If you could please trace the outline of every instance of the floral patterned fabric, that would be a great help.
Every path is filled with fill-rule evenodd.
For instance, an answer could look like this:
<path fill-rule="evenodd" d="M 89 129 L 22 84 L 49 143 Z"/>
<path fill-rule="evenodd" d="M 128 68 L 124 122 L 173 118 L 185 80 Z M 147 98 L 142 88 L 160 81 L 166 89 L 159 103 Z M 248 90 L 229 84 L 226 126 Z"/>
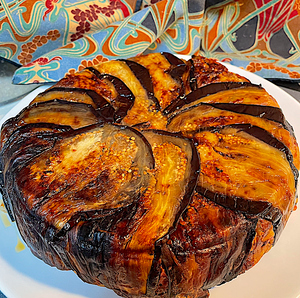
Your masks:
<path fill-rule="evenodd" d="M 125 0 L 102 0 L 98 1 L 88 0 L 83 1 L 67 0 L 0 0 L 2 6 L 0 12 L 0 56 L 23 66 L 16 71 L 13 82 L 22 84 L 31 83 L 54 82 L 60 79 L 66 74 L 109 59 L 126 58 L 140 54 L 146 50 L 155 51 L 166 51 L 186 55 L 190 55 L 199 50 L 200 42 L 200 31 L 202 23 L 203 7 L 204 0 L 197 1 L 193 0 L 164 0 L 152 3 L 145 2 L 142 9 L 135 13 Z"/>
<path fill-rule="evenodd" d="M 165 51 L 184 55 L 201 54 L 207 57 L 213 57 L 221 61 L 225 61 L 267 78 L 274 79 L 300 80 L 300 38 L 298 32 L 300 28 L 300 0 L 205 0 L 137 0 L 138 10 L 129 0 L 0 0 L 0 56 L 21 66 L 16 72 L 12 82 L 19 84 L 50 82 L 54 82 L 68 74 L 109 59 L 125 58 L 143 53 Z"/>
<path fill-rule="evenodd" d="M 272 79 L 280 79 L 300 81 L 300 0 L 246 0 L 232 1 L 208 0 L 206 4 L 205 14 L 203 20 L 203 26 L 201 46 L 201 54 L 208 57 L 213 57 L 219 60 L 228 62 L 255 73 L 265 78 Z"/>

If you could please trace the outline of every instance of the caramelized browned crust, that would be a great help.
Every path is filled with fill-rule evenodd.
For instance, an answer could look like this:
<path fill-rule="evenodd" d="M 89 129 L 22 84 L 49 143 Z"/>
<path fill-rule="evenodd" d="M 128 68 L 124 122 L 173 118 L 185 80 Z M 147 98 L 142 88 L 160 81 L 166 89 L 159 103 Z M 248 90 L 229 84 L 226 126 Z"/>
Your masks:
<path fill-rule="evenodd" d="M 10 215 L 16 222 L 23 238 L 35 256 L 52 266 L 65 270 L 74 270 L 84 282 L 107 286 L 122 297 L 166 297 L 191 298 L 208 297 L 210 288 L 228 281 L 254 266 L 274 244 L 294 208 L 299 166 L 299 150 L 293 131 L 274 98 L 261 87 L 252 84 L 245 78 L 230 72 L 224 66 L 212 59 L 194 57 L 186 61 L 167 53 L 136 56 L 127 60 L 110 61 L 66 77 L 51 88 L 39 95 L 15 117 L 5 122 L 1 130 L 0 188 Z"/>

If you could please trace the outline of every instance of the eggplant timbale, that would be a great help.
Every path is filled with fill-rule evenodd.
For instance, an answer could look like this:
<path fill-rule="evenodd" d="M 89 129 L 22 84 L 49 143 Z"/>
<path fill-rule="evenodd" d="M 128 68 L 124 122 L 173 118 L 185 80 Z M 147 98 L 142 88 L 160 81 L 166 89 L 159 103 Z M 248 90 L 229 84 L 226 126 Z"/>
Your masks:
<path fill-rule="evenodd" d="M 299 166 L 299 150 L 293 131 L 275 100 L 260 86 L 253 84 L 243 77 L 228 71 L 226 67 L 214 60 L 196 56 L 186 61 L 167 53 L 156 53 L 123 60 L 109 61 L 67 76 L 37 97 L 17 115 L 4 123 L 1 132 L 1 170 L 0 183 L 5 205 L 11 217 L 16 223 L 24 240 L 35 256 L 52 266 L 65 270 L 74 270 L 84 282 L 108 287 L 123 297 L 208 297 L 210 288 L 228 281 L 254 266 L 275 243 L 296 204 L 296 190 Z"/>

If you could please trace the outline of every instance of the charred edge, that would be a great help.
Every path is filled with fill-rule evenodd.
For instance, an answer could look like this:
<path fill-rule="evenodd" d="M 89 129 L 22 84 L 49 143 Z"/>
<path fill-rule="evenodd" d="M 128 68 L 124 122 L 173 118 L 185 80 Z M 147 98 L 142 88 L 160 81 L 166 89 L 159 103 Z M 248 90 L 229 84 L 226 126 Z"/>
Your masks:
<path fill-rule="evenodd" d="M 154 257 L 152 263 L 152 265 L 150 271 L 148 275 L 146 290 L 146 295 L 150 297 L 155 296 L 156 292 L 156 290 L 159 286 L 159 282 L 161 274 L 161 254 L 162 254 L 160 246 L 157 246 L 156 244 L 154 252 Z"/>
<path fill-rule="evenodd" d="M 119 222 L 124 220 L 129 221 L 136 214 L 137 210 L 137 204 L 138 198 L 134 202 L 126 206 L 115 209 L 103 209 L 79 212 L 73 215 L 63 227 L 62 229 L 58 230 L 56 228 L 55 237 L 56 239 L 64 237 L 69 231 L 75 227 L 80 223 L 90 221 L 96 221 L 99 228 L 103 231 L 109 232 L 109 231 L 114 229 L 114 228 Z"/>
<path fill-rule="evenodd" d="M 233 196 L 229 196 L 225 194 L 211 191 L 202 187 L 203 186 L 197 186 L 196 191 L 208 199 L 224 207 L 235 211 L 237 210 L 243 213 L 248 214 L 255 215 L 267 220 L 273 223 L 274 229 L 276 231 L 278 226 L 280 225 L 282 216 L 282 212 L 278 208 L 273 206 L 270 202 L 262 201 L 253 201 L 240 197 Z"/>
<path fill-rule="evenodd" d="M 246 104 L 224 103 L 206 103 L 204 102 L 200 104 L 211 106 L 215 108 L 233 112 L 237 113 L 250 115 L 269 120 L 277 122 L 285 126 L 285 118 L 283 114 L 281 109 L 277 107 L 268 106 L 264 106 L 251 104 Z"/>
<path fill-rule="evenodd" d="M 108 74 L 101 74 L 99 71 L 92 67 L 88 67 L 87 69 L 97 76 L 100 80 L 105 79 L 109 80 L 115 87 L 116 90 L 118 94 L 117 98 L 115 100 L 116 103 L 120 105 L 115 111 L 114 116 L 114 121 L 119 124 L 122 120 L 127 114 L 128 110 L 130 110 L 134 103 L 135 98 L 133 94 L 123 81 L 116 77 Z"/>
<path fill-rule="evenodd" d="M 193 59 L 189 59 L 188 62 L 189 64 L 190 62 L 189 82 L 190 86 L 190 87 L 192 91 L 195 91 L 197 88 L 197 81 L 195 75 L 195 68 Z"/>
<path fill-rule="evenodd" d="M 251 250 L 253 241 L 255 237 L 256 233 L 256 227 L 258 222 L 258 218 L 248 218 L 249 223 L 250 227 L 247 231 L 247 235 L 244 241 L 242 250 L 243 254 L 243 255 L 239 261 L 241 261 L 240 262 L 234 271 L 229 271 L 224 280 L 222 283 L 223 284 L 235 278 L 240 274 L 243 269 L 244 262 L 245 262 Z"/>
<path fill-rule="evenodd" d="M 169 75 L 171 75 L 173 79 L 179 81 L 181 86 L 178 97 L 179 98 L 181 99 L 185 94 L 185 90 L 182 78 L 183 74 L 187 71 L 188 68 L 185 62 L 180 59 L 174 55 L 170 53 L 164 52 L 160 53 L 166 58 L 171 65 L 171 66 L 168 71 Z"/>
<path fill-rule="evenodd" d="M 173 102 L 164 110 L 165 114 L 168 114 L 177 110 L 181 108 L 185 105 L 193 102 L 201 98 L 223 91 L 234 89 L 249 87 L 254 87 L 262 89 L 262 87 L 248 82 L 215 82 L 217 83 L 212 83 L 199 88 L 185 96 L 185 97 Z"/>
<path fill-rule="evenodd" d="M 103 97 L 95 91 L 94 90 L 78 88 L 77 87 L 71 88 L 73 87 L 55 87 L 48 89 L 38 95 L 41 96 L 49 94 L 47 93 L 56 92 L 66 92 L 70 93 L 74 92 L 87 95 L 90 97 L 97 107 L 101 106 L 103 101 Z"/>
<path fill-rule="evenodd" d="M 3 169 L 4 171 L 3 158 L 1 153 L 0 158 L 0 194 L 2 194 L 2 198 L 6 209 L 11 221 L 15 221 L 15 218 L 13 213 L 13 209 L 11 203 L 11 199 L 10 201 L 9 196 L 5 187 L 4 186 L 4 180 Z"/>
<path fill-rule="evenodd" d="M 22 219 L 20 224 L 17 219 L 18 224 L 26 225 L 27 232 L 29 231 L 30 236 L 26 235 L 21 236 L 32 251 L 34 255 L 45 262 L 51 266 L 59 267 L 56 261 L 58 257 L 67 269 L 71 269 L 72 268 L 69 262 L 65 253 L 61 254 L 54 248 L 53 242 L 47 240 L 52 238 L 54 228 L 47 223 L 42 220 L 42 218 L 37 215 L 30 210 L 24 201 L 21 200 L 17 190 L 14 189 L 15 195 L 13 196 L 17 196 L 17 202 L 18 206 L 15 206 L 17 212 Z M 35 244 L 33 252 L 32 247 L 30 243 L 32 240 L 37 242 L 38 245 Z M 52 255 L 51 259 L 46 256 L 47 252 Z M 60 245 L 57 246 L 60 247 Z"/>
<path fill-rule="evenodd" d="M 101 269 L 109 262 L 111 251 L 110 243 L 112 237 L 109 232 L 104 231 L 99 228 L 96 221 L 87 221 L 81 226 L 76 235 L 75 241 L 76 242 L 72 244 L 77 248 L 79 255 L 83 255 L 85 258 L 97 260 L 97 263 Z M 87 264 L 85 261 L 83 265 Z"/>
<path fill-rule="evenodd" d="M 26 136 L 28 133 L 30 138 L 30 136 L 35 136 L 38 138 L 45 136 L 55 135 L 59 133 L 67 132 L 68 131 L 73 130 L 70 126 L 66 125 L 61 125 L 50 123 L 43 123 L 39 122 L 41 123 L 30 123 L 16 129 L 5 143 L 2 149 L 2 153 L 3 152 L 8 149 L 11 145 L 13 143 L 19 138 L 27 137 Z M 31 130 L 35 128 L 41 128 L 41 129 L 45 128 L 50 129 L 47 133 L 47 131 L 41 132 L 32 133 Z"/>
<path fill-rule="evenodd" d="M 121 61 L 125 62 L 139 81 L 143 87 L 147 92 L 148 97 L 154 102 L 157 110 L 161 109 L 160 108 L 159 102 L 157 98 L 154 95 L 154 91 L 151 77 L 149 72 L 147 68 L 138 63 L 134 61 L 123 59 L 118 60 Z"/>

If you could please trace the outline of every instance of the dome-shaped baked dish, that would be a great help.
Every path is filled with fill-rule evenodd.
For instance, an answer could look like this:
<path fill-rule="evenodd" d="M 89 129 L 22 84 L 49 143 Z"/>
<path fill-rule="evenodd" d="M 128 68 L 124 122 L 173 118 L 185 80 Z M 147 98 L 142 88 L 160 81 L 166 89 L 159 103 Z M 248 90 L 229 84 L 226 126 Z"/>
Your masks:
<path fill-rule="evenodd" d="M 230 72 L 222 65 L 214 60 L 197 56 L 185 61 L 167 53 L 140 56 L 125 60 L 109 61 L 67 76 L 52 87 L 39 95 L 15 117 L 3 123 L 1 134 L 0 185 L 5 205 L 11 217 L 15 221 L 24 240 L 35 256 L 52 266 L 65 270 L 73 270 L 86 282 L 107 287 L 124 297 L 209 297 L 208 289 L 232 279 L 254 266 L 275 243 L 296 204 L 296 192 L 299 164 L 299 150 L 293 131 L 275 100 L 260 86 L 253 84 L 243 77 Z"/>

